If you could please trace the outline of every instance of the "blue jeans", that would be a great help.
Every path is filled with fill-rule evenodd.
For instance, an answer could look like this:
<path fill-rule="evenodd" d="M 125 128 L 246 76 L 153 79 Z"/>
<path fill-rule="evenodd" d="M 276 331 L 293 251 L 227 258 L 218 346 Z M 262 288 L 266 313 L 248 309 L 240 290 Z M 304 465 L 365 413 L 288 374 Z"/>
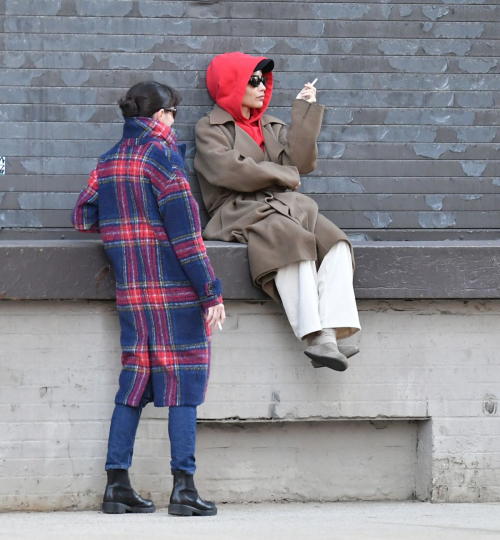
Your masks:
<path fill-rule="evenodd" d="M 152 394 L 151 381 L 149 381 L 144 392 L 139 407 L 133 407 L 120 404 L 116 404 L 112 417 L 108 445 L 108 451 L 105 469 L 127 469 L 131 466 L 136 433 L 143 408 L 153 400 Z M 193 475 L 196 469 L 195 462 L 196 427 L 197 413 L 196 406 L 170 406 L 169 411 L 168 429 L 171 446 L 171 471 L 183 471 L 189 474 Z"/>

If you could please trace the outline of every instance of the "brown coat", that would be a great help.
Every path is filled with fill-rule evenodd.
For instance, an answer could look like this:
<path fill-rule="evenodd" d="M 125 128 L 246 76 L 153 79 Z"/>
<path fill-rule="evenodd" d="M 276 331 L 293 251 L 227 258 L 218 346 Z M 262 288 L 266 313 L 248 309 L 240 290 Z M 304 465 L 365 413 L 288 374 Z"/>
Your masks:
<path fill-rule="evenodd" d="M 280 299 L 273 280 L 277 269 L 291 263 L 304 260 L 314 260 L 319 265 L 330 248 L 340 240 L 349 241 L 346 235 L 335 225 L 319 213 L 316 202 L 306 195 L 293 191 L 300 181 L 300 174 L 308 174 L 315 169 L 317 158 L 317 138 L 321 129 L 324 107 L 304 100 L 295 100 L 292 106 L 292 119 L 288 135 L 284 122 L 270 115 L 262 115 L 262 125 L 265 142 L 265 153 L 246 132 L 236 125 L 231 115 L 216 105 L 211 113 L 199 120 L 196 126 L 196 151 L 194 166 L 198 176 L 205 205 L 212 218 L 203 232 L 204 239 L 247 243 L 250 269 L 254 283 L 275 299 Z"/>

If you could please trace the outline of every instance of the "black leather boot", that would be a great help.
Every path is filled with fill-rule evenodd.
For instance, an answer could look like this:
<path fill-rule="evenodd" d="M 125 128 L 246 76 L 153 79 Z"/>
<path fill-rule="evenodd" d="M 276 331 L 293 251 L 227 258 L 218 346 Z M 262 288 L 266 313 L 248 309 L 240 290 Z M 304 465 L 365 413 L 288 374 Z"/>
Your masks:
<path fill-rule="evenodd" d="M 181 471 L 173 471 L 174 481 L 173 490 L 170 499 L 170 504 L 168 508 L 168 513 L 173 515 L 184 516 L 191 516 L 195 515 L 202 516 L 212 516 L 217 514 L 217 508 L 213 502 L 205 501 L 201 499 L 195 487 L 193 476 Z"/>
<path fill-rule="evenodd" d="M 127 469 L 112 469 L 107 471 L 107 475 L 108 479 L 103 500 L 102 509 L 104 513 L 114 514 L 133 513 L 153 513 L 156 509 L 153 502 L 148 499 L 143 499 L 131 486 Z"/>

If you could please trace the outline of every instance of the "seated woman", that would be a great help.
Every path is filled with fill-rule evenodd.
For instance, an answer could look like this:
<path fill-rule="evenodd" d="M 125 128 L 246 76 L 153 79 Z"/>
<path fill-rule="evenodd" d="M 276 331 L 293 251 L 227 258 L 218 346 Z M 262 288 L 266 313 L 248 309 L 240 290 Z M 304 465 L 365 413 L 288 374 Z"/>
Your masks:
<path fill-rule="evenodd" d="M 338 348 L 337 340 L 350 336 L 359 330 L 360 326 L 353 289 L 353 266 L 352 247 L 347 237 L 339 228 L 318 212 L 317 204 L 310 198 L 296 191 L 300 185 L 300 175 L 314 171 L 317 159 L 316 140 L 320 132 L 324 108 L 316 103 L 316 90 L 312 84 L 306 84 L 292 105 L 292 120 L 288 134 L 284 122 L 265 113 L 272 96 L 274 61 L 235 52 L 216 56 L 207 69 L 207 88 L 216 104 L 211 112 L 196 124 L 196 153 L 194 164 L 200 183 L 203 199 L 211 218 L 203 234 L 204 239 L 247 243 L 250 269 L 254 283 L 275 300 L 281 299 L 289 321 L 297 338 L 308 340 L 308 346 L 305 352 L 316 368 L 325 366 L 338 371 L 348 369 L 347 358 L 358 352 L 357 346 Z"/>

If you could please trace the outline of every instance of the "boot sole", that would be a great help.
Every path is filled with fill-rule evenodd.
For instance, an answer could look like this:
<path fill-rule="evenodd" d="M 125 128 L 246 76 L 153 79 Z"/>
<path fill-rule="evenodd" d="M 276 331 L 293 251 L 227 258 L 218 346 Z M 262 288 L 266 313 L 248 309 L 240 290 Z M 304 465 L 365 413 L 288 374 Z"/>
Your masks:
<path fill-rule="evenodd" d="M 197 509 L 197 508 L 186 505 L 172 504 L 168 506 L 168 514 L 172 515 L 181 516 L 213 516 L 217 514 L 217 509 L 205 511 Z"/>
<path fill-rule="evenodd" d="M 113 503 L 110 502 L 102 504 L 102 513 L 113 514 L 138 513 L 153 513 L 156 511 L 156 507 L 154 506 L 147 508 L 133 507 L 126 505 L 122 503 Z"/>
<path fill-rule="evenodd" d="M 336 371 L 343 372 L 348 368 L 347 364 L 341 360 L 329 357 L 312 354 L 304 350 L 304 354 L 310 358 L 315 368 L 320 367 L 326 367 Z"/>
<path fill-rule="evenodd" d="M 314 368 L 317 368 L 328 367 L 323 364 L 315 360 L 311 360 L 311 363 Z M 356 351 L 351 354 L 345 354 L 346 358 L 348 359 L 354 356 L 360 352 L 360 351 L 358 348 Z"/>

